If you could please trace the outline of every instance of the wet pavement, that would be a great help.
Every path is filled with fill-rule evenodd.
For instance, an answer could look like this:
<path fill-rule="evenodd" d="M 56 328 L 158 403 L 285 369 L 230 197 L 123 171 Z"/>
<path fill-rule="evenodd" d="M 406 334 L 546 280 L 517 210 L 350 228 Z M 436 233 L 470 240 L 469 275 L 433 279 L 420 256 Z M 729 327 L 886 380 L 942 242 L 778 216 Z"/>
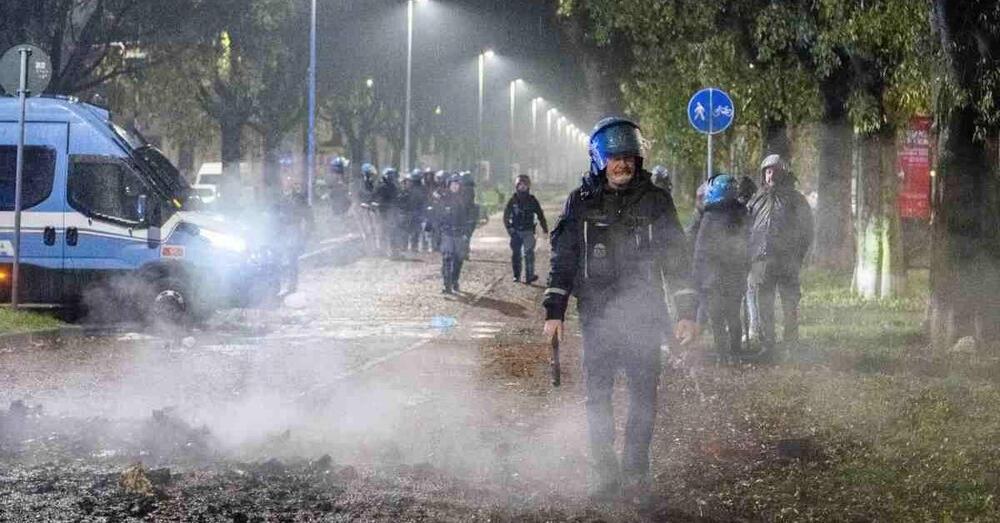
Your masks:
<path fill-rule="evenodd" d="M 375 494 L 377 506 L 392 506 L 401 467 L 422 467 L 464 485 L 448 498 L 462 501 L 488 493 L 489 505 L 533 511 L 552 500 L 581 500 L 586 489 L 585 427 L 578 386 L 571 363 L 562 389 L 553 390 L 547 383 L 548 353 L 539 336 L 541 287 L 510 282 L 507 237 L 495 219 L 476 234 L 457 297 L 440 294 L 439 254 L 411 253 L 400 259 L 362 258 L 347 264 L 322 264 L 304 272 L 298 293 L 285 297 L 284 305 L 272 310 L 224 311 L 200 328 L 157 335 L 139 331 L 121 331 L 99 336 L 71 336 L 19 346 L 0 347 L 0 405 L 21 401 L 30 408 L 38 407 L 33 436 L 1 446 L 19 464 L 72 460 L 80 478 L 120 473 L 129 463 L 140 462 L 149 468 L 172 467 L 189 475 L 210 473 L 220 461 L 228 471 L 235 463 L 326 459 L 356 467 L 370 480 L 389 481 L 390 498 Z M 46 469 L 32 469 L 0 477 L 0 490 L 19 495 L 27 477 L 47 475 Z M 457 518 L 442 512 L 442 519 L 464 520 L 478 509 L 461 508 Z M 547 247 L 540 241 L 539 267 L 546 267 Z M 162 498 L 151 515 L 169 517 Z M 166 432 L 168 443 L 140 435 Z"/>

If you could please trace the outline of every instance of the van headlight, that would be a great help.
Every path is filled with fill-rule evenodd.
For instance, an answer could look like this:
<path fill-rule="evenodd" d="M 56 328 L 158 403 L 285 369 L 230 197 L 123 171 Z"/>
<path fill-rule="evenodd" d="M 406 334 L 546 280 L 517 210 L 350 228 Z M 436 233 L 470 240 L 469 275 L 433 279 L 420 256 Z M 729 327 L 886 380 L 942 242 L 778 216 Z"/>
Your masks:
<path fill-rule="evenodd" d="M 210 243 L 214 247 L 238 253 L 244 253 L 247 249 L 247 243 L 240 237 L 204 228 L 200 228 L 200 236 Z"/>

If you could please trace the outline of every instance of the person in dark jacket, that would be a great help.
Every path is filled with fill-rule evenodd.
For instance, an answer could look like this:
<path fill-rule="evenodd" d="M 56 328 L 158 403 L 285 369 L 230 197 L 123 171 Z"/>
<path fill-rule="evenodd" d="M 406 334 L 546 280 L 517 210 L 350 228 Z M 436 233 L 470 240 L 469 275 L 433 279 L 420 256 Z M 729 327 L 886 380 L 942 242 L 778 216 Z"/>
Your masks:
<path fill-rule="evenodd" d="M 278 206 L 277 215 L 279 222 L 277 243 L 282 246 L 284 266 L 284 276 L 287 280 L 286 293 L 293 293 L 297 291 L 299 276 L 299 257 L 304 253 L 307 241 L 314 226 L 313 209 L 308 205 L 307 196 L 300 185 L 296 185 L 290 192 L 284 195 Z"/>
<path fill-rule="evenodd" d="M 769 155 L 761 164 L 762 189 L 747 203 L 751 218 L 749 248 L 751 267 L 748 283 L 751 330 L 759 339 L 762 352 L 772 351 L 776 345 L 774 308 L 776 290 L 780 293 L 784 320 L 784 342 L 791 344 L 797 343 L 799 331 L 800 271 L 813 239 L 813 223 L 812 212 L 806 199 L 795 187 L 795 180 L 779 155 Z"/>
<path fill-rule="evenodd" d="M 670 194 L 652 184 L 649 173 L 642 169 L 641 136 L 638 124 L 623 118 L 606 118 L 596 125 L 590 139 L 591 169 L 581 187 L 571 192 L 551 236 L 552 258 L 544 304 L 546 312 L 545 335 L 562 337 L 564 318 L 571 294 L 576 296 L 582 329 L 591 461 L 594 474 L 592 496 L 603 500 L 624 493 L 635 500 L 648 495 L 650 480 L 649 447 L 655 422 L 657 389 L 660 370 L 660 345 L 669 315 L 664 293 L 663 274 L 672 290 L 679 321 L 673 332 L 683 345 L 697 337 L 696 294 L 689 284 L 690 251 Z M 611 401 L 615 376 L 622 367 L 627 375 L 630 402 L 623 455 L 620 464 L 614 450 L 615 427 Z"/>
<path fill-rule="evenodd" d="M 693 235 L 695 239 L 693 266 L 692 271 L 695 285 L 699 292 L 699 319 L 702 323 L 707 316 L 712 328 L 715 349 L 722 360 L 736 361 L 742 353 L 742 330 L 741 311 L 749 267 L 747 248 L 748 225 L 749 221 L 745 205 L 740 202 L 740 182 L 736 177 L 726 174 L 719 174 L 711 179 L 704 194 L 701 217 Z"/>
<path fill-rule="evenodd" d="M 400 248 L 400 236 L 398 232 L 399 217 L 398 202 L 399 189 L 398 182 L 399 175 L 396 169 L 389 167 L 384 169 L 379 184 L 375 187 L 374 200 L 377 211 L 381 236 L 384 240 L 384 249 L 391 258 L 397 256 Z"/>
<path fill-rule="evenodd" d="M 536 218 L 544 233 L 548 234 L 548 228 L 544 213 L 537 199 L 530 192 L 531 179 L 526 175 L 518 175 L 515 181 L 515 192 L 507 202 L 503 216 L 504 224 L 511 239 L 510 244 L 512 255 L 513 282 L 520 281 L 523 257 L 524 275 L 524 282 L 530 284 L 538 279 L 534 269 L 534 255 L 536 240 L 535 236 Z"/>
<path fill-rule="evenodd" d="M 401 245 L 402 249 L 412 252 L 420 252 L 424 217 L 427 205 L 426 194 L 422 186 L 423 172 L 419 169 L 414 169 L 403 182 L 403 188 L 399 195 L 400 223 Z"/>
<path fill-rule="evenodd" d="M 442 293 L 449 294 L 460 291 L 459 280 L 468 245 L 467 233 L 470 211 L 466 197 L 461 193 L 464 189 L 461 178 L 457 175 L 453 175 L 448 181 L 448 191 L 435 204 L 435 228 L 441 233 L 442 272 L 443 286 Z"/>

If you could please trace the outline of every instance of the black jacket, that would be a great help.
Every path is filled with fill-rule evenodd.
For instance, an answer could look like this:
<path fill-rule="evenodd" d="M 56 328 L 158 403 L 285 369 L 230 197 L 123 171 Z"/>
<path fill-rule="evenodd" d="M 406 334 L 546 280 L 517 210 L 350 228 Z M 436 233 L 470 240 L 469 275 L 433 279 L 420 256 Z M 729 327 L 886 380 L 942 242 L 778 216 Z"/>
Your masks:
<path fill-rule="evenodd" d="M 694 235 L 694 251 L 692 273 L 695 286 L 698 290 L 706 292 L 721 286 L 732 293 L 741 292 L 746 286 L 746 279 L 749 268 L 748 248 L 749 218 L 745 205 L 736 201 L 705 206 Z"/>
<path fill-rule="evenodd" d="M 749 248 L 751 262 L 764 261 L 788 264 L 801 265 L 813 240 L 813 221 L 812 212 L 805 197 L 794 188 L 794 181 L 787 181 L 778 185 L 766 188 L 757 193 L 750 201 L 748 206 L 751 217 L 751 230 Z"/>
<path fill-rule="evenodd" d="M 538 223 L 546 234 L 548 233 L 548 226 L 542 209 L 537 199 L 532 194 L 528 193 L 515 192 L 508 201 L 504 211 L 503 218 L 504 224 L 508 232 L 529 230 L 534 231 L 537 217 Z"/>
<path fill-rule="evenodd" d="M 544 303 L 547 319 L 563 319 L 570 295 L 577 296 L 581 317 L 598 316 L 608 308 L 629 308 L 629 317 L 640 323 L 666 320 L 668 314 L 663 287 L 664 275 L 673 291 L 678 319 L 695 320 L 697 298 L 689 283 L 690 253 L 671 195 L 651 183 L 649 173 L 641 170 L 627 188 L 615 191 L 598 184 L 591 186 L 586 184 L 571 193 L 551 237 L 552 252 L 550 273 Z"/>
<path fill-rule="evenodd" d="M 447 193 L 434 205 L 433 212 L 433 220 L 435 228 L 444 234 L 453 235 L 463 235 L 467 234 L 469 221 L 472 217 L 473 210 L 468 203 L 466 198 L 461 194 Z"/>

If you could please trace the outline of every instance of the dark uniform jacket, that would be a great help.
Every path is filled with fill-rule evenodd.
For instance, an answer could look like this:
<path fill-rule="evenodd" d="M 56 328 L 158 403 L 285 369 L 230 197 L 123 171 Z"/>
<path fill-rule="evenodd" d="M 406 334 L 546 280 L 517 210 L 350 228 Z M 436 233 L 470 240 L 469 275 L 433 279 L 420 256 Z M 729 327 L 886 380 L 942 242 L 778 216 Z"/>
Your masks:
<path fill-rule="evenodd" d="M 466 198 L 460 193 L 457 194 L 448 192 L 435 204 L 433 211 L 433 220 L 436 228 L 444 234 L 455 235 L 462 235 L 467 234 L 468 224 L 472 214 L 472 210 L 469 205 Z"/>
<path fill-rule="evenodd" d="M 508 231 L 534 231 L 536 222 L 535 217 L 537 216 L 538 222 L 544 232 L 548 233 L 548 226 L 542 209 L 536 197 L 528 192 L 523 193 L 519 192 L 515 192 L 509 200 L 505 208 L 503 216 L 504 224 Z"/>
<path fill-rule="evenodd" d="M 793 179 L 765 189 L 759 192 L 750 200 L 748 207 L 752 218 L 749 248 L 749 254 L 752 262 L 765 261 L 801 265 L 813 240 L 813 222 L 812 213 L 808 203 L 804 196 L 796 190 Z"/>
<path fill-rule="evenodd" d="M 374 200 L 384 211 L 395 207 L 398 199 L 399 189 L 396 184 L 383 181 L 375 187 Z"/>
<path fill-rule="evenodd" d="M 746 285 L 746 278 L 749 267 L 748 251 L 749 217 L 745 206 L 737 201 L 706 205 L 703 210 L 694 234 L 693 278 L 695 286 L 698 290 L 706 291 L 720 286 L 735 293 L 742 292 Z"/>
<path fill-rule="evenodd" d="M 571 193 L 551 237 L 552 252 L 550 273 L 544 303 L 547 319 L 563 319 L 570 295 L 576 295 L 582 318 L 601 315 L 608 308 L 629 307 L 629 317 L 639 322 L 664 321 L 668 316 L 663 287 L 663 277 L 675 292 L 674 298 L 679 319 L 695 320 L 697 298 L 689 283 L 690 251 L 670 193 L 653 185 L 648 172 L 640 171 L 626 188 L 619 190 L 606 189 L 602 183 L 585 184 Z"/>

